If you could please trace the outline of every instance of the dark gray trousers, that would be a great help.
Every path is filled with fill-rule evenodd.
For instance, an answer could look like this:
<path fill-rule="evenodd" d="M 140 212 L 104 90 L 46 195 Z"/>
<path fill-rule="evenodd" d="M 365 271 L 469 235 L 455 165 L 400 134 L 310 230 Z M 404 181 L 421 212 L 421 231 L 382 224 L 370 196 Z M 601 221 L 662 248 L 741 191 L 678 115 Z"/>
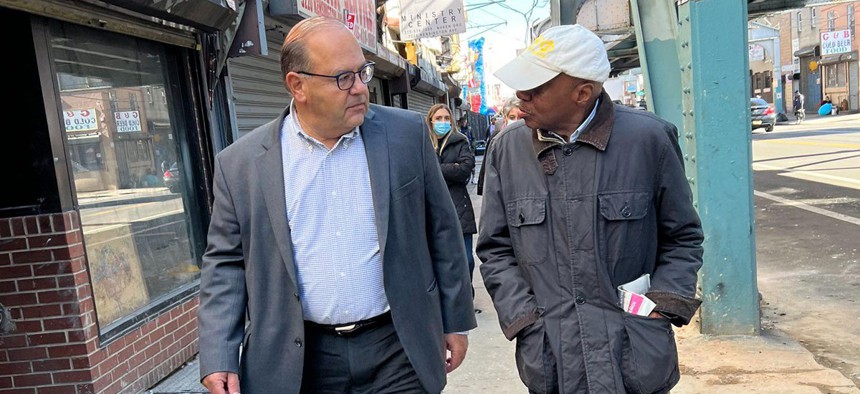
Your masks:
<path fill-rule="evenodd" d="M 389 322 L 380 326 L 372 327 L 354 336 L 348 337 L 316 329 L 311 325 L 306 324 L 306 345 L 301 393 L 306 394 L 391 394 L 395 393 L 412 394 L 426 394 L 396 334 L 393 324 Z"/>

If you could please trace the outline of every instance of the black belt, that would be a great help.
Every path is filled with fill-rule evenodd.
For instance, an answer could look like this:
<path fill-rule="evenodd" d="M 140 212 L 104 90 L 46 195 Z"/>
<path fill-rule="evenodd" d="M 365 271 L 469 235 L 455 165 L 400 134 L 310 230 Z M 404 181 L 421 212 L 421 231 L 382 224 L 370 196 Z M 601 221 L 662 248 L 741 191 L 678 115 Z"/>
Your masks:
<path fill-rule="evenodd" d="M 306 328 L 308 328 L 327 333 L 346 337 L 350 336 L 354 336 L 372 327 L 390 323 L 392 320 L 390 311 L 372 318 L 351 323 L 333 325 L 321 324 L 310 321 L 305 321 Z"/>

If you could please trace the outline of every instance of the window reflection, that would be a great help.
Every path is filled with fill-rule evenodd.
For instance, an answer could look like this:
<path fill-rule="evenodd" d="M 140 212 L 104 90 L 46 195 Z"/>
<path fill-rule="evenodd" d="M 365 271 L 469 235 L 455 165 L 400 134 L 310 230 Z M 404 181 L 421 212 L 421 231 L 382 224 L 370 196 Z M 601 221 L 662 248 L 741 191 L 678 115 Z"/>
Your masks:
<path fill-rule="evenodd" d="M 93 31 L 79 26 L 56 24 L 52 26 L 51 46 L 62 105 L 64 127 L 80 213 L 98 318 L 102 330 L 199 276 L 189 240 L 189 222 L 184 193 L 186 189 L 177 142 L 176 126 L 168 98 L 166 69 L 167 55 L 163 47 L 134 38 Z"/>

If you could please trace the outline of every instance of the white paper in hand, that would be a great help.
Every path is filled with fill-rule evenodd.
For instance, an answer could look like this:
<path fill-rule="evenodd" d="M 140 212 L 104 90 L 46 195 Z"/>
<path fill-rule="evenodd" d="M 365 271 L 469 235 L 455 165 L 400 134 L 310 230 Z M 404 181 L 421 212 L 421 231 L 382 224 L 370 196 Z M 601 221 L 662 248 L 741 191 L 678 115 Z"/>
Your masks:
<path fill-rule="evenodd" d="M 648 298 L 644 296 L 650 289 L 650 274 L 644 274 L 635 280 L 618 286 L 618 293 L 620 304 L 624 311 L 633 314 L 641 316 L 648 316 L 654 308 L 656 304 Z"/>

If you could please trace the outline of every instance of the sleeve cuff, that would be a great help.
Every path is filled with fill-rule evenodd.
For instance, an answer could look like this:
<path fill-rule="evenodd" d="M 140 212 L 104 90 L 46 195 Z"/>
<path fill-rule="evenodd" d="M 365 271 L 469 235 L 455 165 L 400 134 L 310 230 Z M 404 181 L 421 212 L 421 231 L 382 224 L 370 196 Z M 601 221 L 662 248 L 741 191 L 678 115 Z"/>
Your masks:
<path fill-rule="evenodd" d="M 668 318 L 673 325 L 680 327 L 687 324 L 692 320 L 693 316 L 700 305 L 701 301 L 696 299 L 679 295 L 674 293 L 663 291 L 650 291 L 645 295 L 656 304 L 654 311 L 662 314 Z"/>

